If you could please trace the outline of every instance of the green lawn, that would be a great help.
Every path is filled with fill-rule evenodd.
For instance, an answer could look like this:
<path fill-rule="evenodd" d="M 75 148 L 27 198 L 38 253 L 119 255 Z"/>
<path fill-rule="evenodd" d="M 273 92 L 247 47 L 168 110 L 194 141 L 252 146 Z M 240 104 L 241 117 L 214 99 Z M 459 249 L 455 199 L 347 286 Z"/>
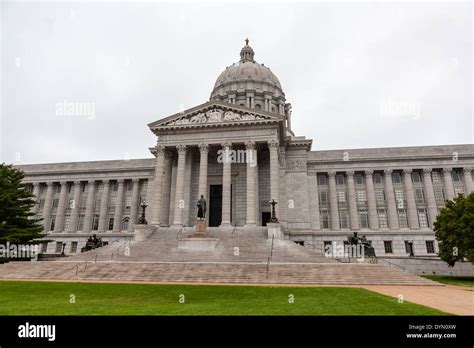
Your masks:
<path fill-rule="evenodd" d="M 468 287 L 474 287 L 474 277 L 470 276 L 443 276 L 429 275 L 423 277 L 439 282 L 446 284 L 453 285 Z"/>
<path fill-rule="evenodd" d="M 398 303 L 397 299 L 382 295 L 363 289 L 356 288 L 302 287 L 225 286 L 179 285 L 120 284 L 0 281 L 0 315 L 444 315 L 440 311 L 412 303 Z M 184 295 L 184 303 L 179 303 L 180 295 Z M 71 295 L 75 296 L 75 303 L 70 303 Z M 294 298 L 294 303 L 289 303 L 292 294 Z"/>

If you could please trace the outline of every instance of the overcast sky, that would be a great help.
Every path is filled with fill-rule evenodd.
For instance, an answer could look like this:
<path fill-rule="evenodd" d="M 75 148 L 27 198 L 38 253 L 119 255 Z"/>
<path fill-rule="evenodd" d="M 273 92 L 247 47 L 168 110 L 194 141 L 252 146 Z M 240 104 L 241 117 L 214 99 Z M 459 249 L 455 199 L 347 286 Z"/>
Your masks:
<path fill-rule="evenodd" d="M 151 122 L 208 101 L 215 80 L 226 67 L 237 61 L 246 36 L 255 51 L 255 60 L 270 67 L 279 79 L 287 98 L 293 107 L 293 131 L 313 140 L 313 150 L 445 144 L 473 143 L 472 3 L 466 2 L 412 3 L 408 2 L 356 3 L 224 3 L 184 3 L 180 4 L 113 2 L 57 3 L 1 2 L 1 89 L 0 160 L 20 164 L 152 157 L 147 148 L 155 144 L 156 139 L 146 125 Z M 62 108 L 67 102 L 77 107 L 72 115 Z M 81 115 L 80 107 L 91 108 Z"/>

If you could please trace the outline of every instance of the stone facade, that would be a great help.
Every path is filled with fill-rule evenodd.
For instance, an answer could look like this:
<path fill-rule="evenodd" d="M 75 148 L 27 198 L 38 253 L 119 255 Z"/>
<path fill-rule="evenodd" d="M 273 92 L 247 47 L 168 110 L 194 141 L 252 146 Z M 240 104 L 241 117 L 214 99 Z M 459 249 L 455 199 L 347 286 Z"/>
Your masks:
<path fill-rule="evenodd" d="M 294 134 L 291 129 L 291 105 L 287 103 L 279 81 L 267 68 L 255 62 L 253 50 L 247 45 L 242 49 L 240 62 L 219 77 L 209 102 L 149 124 L 149 128 L 157 137 L 157 145 L 149 149 L 155 157 L 149 159 L 28 165 L 18 167 L 26 172 L 26 180 L 39 201 L 34 212 L 43 218 L 44 227 L 53 241 L 43 251 L 50 253 L 60 252 L 60 244 L 66 243 L 66 253 L 79 252 L 88 236 L 94 233 L 111 242 L 132 239 L 141 200 L 148 202 L 148 221 L 156 228 L 194 226 L 197 210 L 196 203 L 201 194 L 208 200 L 206 220 L 209 225 L 225 228 L 236 226 L 250 228 L 264 225 L 270 216 L 269 200 L 277 200 L 276 212 L 286 238 L 322 251 L 326 242 L 344 242 L 352 231 L 357 231 L 371 240 L 379 256 L 407 256 L 406 242 L 413 242 L 415 255 L 435 255 L 437 246 L 432 227 L 436 216 L 446 199 L 473 192 L 474 145 L 458 145 L 318 151 L 311 151 L 312 140 Z M 231 77 L 243 71 L 251 71 L 246 79 Z"/>

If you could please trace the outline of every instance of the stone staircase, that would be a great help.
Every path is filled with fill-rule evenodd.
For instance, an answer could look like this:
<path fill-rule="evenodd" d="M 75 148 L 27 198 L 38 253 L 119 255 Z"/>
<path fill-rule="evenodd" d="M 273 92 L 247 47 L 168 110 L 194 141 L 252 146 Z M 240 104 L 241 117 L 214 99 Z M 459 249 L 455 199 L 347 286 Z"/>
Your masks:
<path fill-rule="evenodd" d="M 191 251 L 178 248 L 178 239 L 183 238 L 192 233 L 192 228 L 158 228 L 150 226 L 151 235 L 143 242 L 131 241 L 115 242 L 105 247 L 55 261 L 29 262 L 11 262 L 0 266 L 0 279 L 47 279 L 62 280 L 175 282 L 293 284 L 362 285 L 441 285 L 429 280 L 381 265 L 362 263 L 341 263 L 326 257 L 315 250 L 304 247 L 287 240 L 267 240 L 265 228 L 209 228 L 209 235 L 220 240 L 215 251 Z"/>

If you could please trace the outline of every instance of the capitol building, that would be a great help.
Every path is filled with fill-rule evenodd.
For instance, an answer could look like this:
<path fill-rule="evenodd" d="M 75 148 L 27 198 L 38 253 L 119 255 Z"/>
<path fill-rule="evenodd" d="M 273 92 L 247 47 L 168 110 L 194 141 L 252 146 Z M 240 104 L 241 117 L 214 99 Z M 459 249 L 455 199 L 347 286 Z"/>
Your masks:
<path fill-rule="evenodd" d="M 207 200 L 206 221 L 209 233 L 218 229 L 238 229 L 249 235 L 265 227 L 271 216 L 271 200 L 277 201 L 276 212 L 285 239 L 322 251 L 326 244 L 345 241 L 355 230 L 372 242 L 377 256 L 407 256 L 412 250 L 415 255 L 435 256 L 439 248 L 432 227 L 437 215 L 447 200 L 473 191 L 474 144 L 457 145 L 312 151 L 312 140 L 293 132 L 292 125 L 299 120 L 285 96 L 282 84 L 271 69 L 255 60 L 255 53 L 247 41 L 240 53 L 240 59 L 225 69 L 217 78 L 207 102 L 184 111 L 152 122 L 147 126 L 156 136 L 156 144 L 150 148 L 151 158 L 139 159 L 24 165 L 15 166 L 25 172 L 25 180 L 38 200 L 34 211 L 42 220 L 49 242 L 42 245 L 42 253 L 60 253 L 65 242 L 65 254 L 78 254 L 92 233 L 109 242 L 134 239 L 134 226 L 141 212 L 140 203 L 146 199 L 148 229 L 154 233 L 171 229 L 177 230 L 196 225 L 197 201 L 201 195 Z"/>

